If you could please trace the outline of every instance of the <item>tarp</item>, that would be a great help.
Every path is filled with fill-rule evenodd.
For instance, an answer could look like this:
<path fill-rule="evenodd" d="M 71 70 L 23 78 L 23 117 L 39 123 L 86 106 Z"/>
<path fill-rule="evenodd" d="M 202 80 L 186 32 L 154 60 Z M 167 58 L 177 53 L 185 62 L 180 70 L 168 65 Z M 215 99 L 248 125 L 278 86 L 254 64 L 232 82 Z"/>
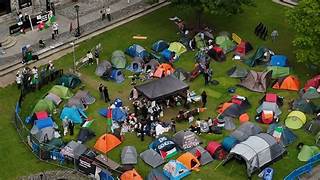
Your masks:
<path fill-rule="evenodd" d="M 254 136 L 250 136 L 247 140 L 236 145 L 232 148 L 227 158 L 224 162 L 224 164 L 234 157 L 239 156 L 246 162 L 248 176 L 251 177 L 251 174 L 262 167 L 266 164 L 274 161 L 281 156 L 285 151 L 285 150 L 282 146 L 278 144 L 274 138 L 270 135 L 266 133 L 262 133 Z"/>
<path fill-rule="evenodd" d="M 239 85 L 248 89 L 252 91 L 259 92 L 266 92 L 268 86 L 271 78 L 272 73 L 271 71 L 257 72 L 252 70 L 251 69 L 246 77 L 247 78 L 242 79 Z"/>
<path fill-rule="evenodd" d="M 55 110 L 55 106 L 53 102 L 53 101 L 46 99 L 42 99 L 38 101 L 34 108 L 32 112 L 32 114 L 36 112 L 45 111 L 49 113 L 53 113 L 54 108 Z"/>
<path fill-rule="evenodd" d="M 199 169 L 200 165 L 201 165 L 199 161 L 194 155 L 189 152 L 187 152 L 181 155 L 177 158 L 177 161 L 181 162 L 186 167 L 190 170 L 199 171 L 201 170 Z"/>
<path fill-rule="evenodd" d="M 187 84 L 174 77 L 173 75 L 170 75 L 163 78 L 155 80 L 153 80 L 143 84 L 135 86 L 135 87 L 139 93 L 140 93 L 150 100 L 166 99 L 167 98 L 171 96 L 176 95 L 181 93 L 185 93 L 186 95 L 186 92 L 189 87 Z"/>
<path fill-rule="evenodd" d="M 176 160 L 171 160 L 166 164 L 164 165 L 163 169 L 163 173 L 171 180 L 179 180 L 191 174 L 190 170 L 187 168 L 180 162 Z"/>
<path fill-rule="evenodd" d="M 172 74 L 176 71 L 175 70 L 170 64 L 165 63 L 161 64 L 160 66 L 158 66 L 153 75 L 154 77 L 161 78 Z"/>
<path fill-rule="evenodd" d="M 80 84 L 81 84 L 81 80 L 79 79 L 80 78 L 72 74 L 65 74 L 63 75 L 59 78 L 59 79 L 57 84 L 60 85 L 70 88 L 72 88 L 72 89 L 76 87 Z"/>
<path fill-rule="evenodd" d="M 62 120 L 66 118 L 69 120 L 73 121 L 74 123 L 79 124 L 83 123 L 83 120 L 87 118 L 87 117 L 83 110 L 73 107 L 64 107 L 60 115 L 60 119 Z"/>
<path fill-rule="evenodd" d="M 285 67 L 287 66 L 288 60 L 286 56 L 282 55 L 276 55 L 272 56 L 269 64 L 272 66 L 276 66 Z"/>
<path fill-rule="evenodd" d="M 278 79 L 273 86 L 274 89 L 286 90 L 299 91 L 300 87 L 300 83 L 298 79 L 297 78 L 297 77 L 291 75 L 281 78 Z"/>
<path fill-rule="evenodd" d="M 131 164 L 137 164 L 137 152 L 135 147 L 133 146 L 126 146 L 124 147 L 123 148 L 121 154 L 121 164 L 126 164 L 124 165 Z"/>
<path fill-rule="evenodd" d="M 73 95 L 69 88 L 59 85 L 55 85 L 55 87 L 54 85 L 48 93 L 52 93 L 58 96 L 62 99 L 68 99 L 72 97 Z"/>
<path fill-rule="evenodd" d="M 198 136 L 194 133 L 188 130 L 182 130 L 178 132 L 174 135 L 174 142 L 178 145 L 180 149 L 185 150 L 190 149 L 197 146 L 201 143 L 201 141 Z"/>
<path fill-rule="evenodd" d="M 230 134 L 230 136 L 235 138 L 239 141 L 241 142 L 246 140 L 249 137 L 257 134 L 261 132 L 263 130 L 260 127 L 250 122 L 246 122 L 246 123 L 241 124 L 235 131 Z"/>
<path fill-rule="evenodd" d="M 272 78 L 275 79 L 287 76 L 290 74 L 290 68 L 288 67 L 271 66 L 270 66 L 268 66 L 267 69 L 268 71 L 272 71 Z"/>
<path fill-rule="evenodd" d="M 130 170 L 129 170 L 125 172 L 120 176 L 120 180 L 143 180 L 143 179 L 139 173 L 138 175 L 138 172 L 134 169 Z"/>
<path fill-rule="evenodd" d="M 242 78 L 246 77 L 248 73 L 248 69 L 245 68 L 240 66 L 233 66 L 230 70 L 229 69 L 227 73 L 230 77 L 237 78 Z"/>
<path fill-rule="evenodd" d="M 170 44 L 168 50 L 173 51 L 171 52 L 175 52 L 175 55 L 178 56 L 179 56 L 187 51 L 186 47 L 182 44 L 179 42 L 173 42 L 171 43 Z"/>
<path fill-rule="evenodd" d="M 299 129 L 305 124 L 307 120 L 305 114 L 303 112 L 299 111 L 291 111 L 287 117 L 285 121 L 285 125 L 290 128 L 293 129 Z"/>
<path fill-rule="evenodd" d="M 213 161 L 213 159 L 209 152 L 201 146 L 197 146 L 197 147 L 192 148 L 189 152 L 195 156 L 200 161 L 201 165 L 202 166 L 207 164 Z M 199 158 L 198 156 L 199 154 Z"/>
<path fill-rule="evenodd" d="M 129 56 L 134 57 L 139 57 L 143 59 L 144 59 L 149 56 L 149 54 L 142 46 L 135 44 L 132 45 L 125 50 L 127 51 L 125 51 Z"/>
<path fill-rule="evenodd" d="M 103 134 L 103 135 L 99 137 L 94 146 L 94 150 L 95 149 L 103 153 L 106 153 L 110 151 L 116 147 L 121 144 L 121 141 L 115 136 L 111 134 Z"/>
<path fill-rule="evenodd" d="M 100 77 L 109 77 L 111 73 L 112 69 L 112 66 L 110 62 L 106 60 L 105 60 L 101 62 L 100 62 L 95 71 L 95 74 Z"/>
<path fill-rule="evenodd" d="M 163 50 L 168 48 L 169 46 L 170 45 L 166 42 L 162 40 L 159 40 L 155 42 L 152 46 L 152 50 L 156 52 L 160 52 L 163 51 Z"/>
<path fill-rule="evenodd" d="M 159 153 L 152 149 L 148 149 L 146 150 L 141 153 L 140 152 L 140 157 L 145 163 L 149 165 L 153 168 L 155 168 L 161 165 L 165 162 L 164 160 Z"/>
<path fill-rule="evenodd" d="M 113 67 L 118 69 L 122 69 L 126 67 L 126 59 L 125 55 L 122 51 L 118 50 L 117 50 L 112 53 L 111 62 Z"/>

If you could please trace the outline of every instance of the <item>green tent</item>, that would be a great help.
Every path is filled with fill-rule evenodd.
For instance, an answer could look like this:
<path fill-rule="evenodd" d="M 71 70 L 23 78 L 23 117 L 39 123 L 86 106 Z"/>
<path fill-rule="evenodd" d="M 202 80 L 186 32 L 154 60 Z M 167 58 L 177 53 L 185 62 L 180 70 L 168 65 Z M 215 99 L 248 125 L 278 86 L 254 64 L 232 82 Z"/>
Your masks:
<path fill-rule="evenodd" d="M 310 87 L 302 96 L 303 99 L 316 99 L 320 98 L 320 94 L 317 90 L 316 88 Z"/>
<path fill-rule="evenodd" d="M 304 113 L 300 111 L 294 111 L 290 112 L 285 121 L 285 125 L 289 128 L 294 129 L 298 129 L 302 127 L 306 122 L 306 117 Z"/>
<path fill-rule="evenodd" d="M 268 59 L 264 59 L 264 54 L 265 52 L 269 52 L 269 49 L 264 47 L 259 47 L 253 55 L 247 59 L 245 61 L 246 64 L 252 67 L 258 64 L 260 64 L 265 61 L 268 62 L 270 57 L 270 55 L 269 53 L 269 57 L 266 58 Z"/>
<path fill-rule="evenodd" d="M 236 44 L 231 40 L 230 40 L 228 36 L 219 36 L 217 37 L 216 37 L 215 41 L 217 45 L 223 49 L 224 53 L 227 53 L 233 51 L 236 46 Z"/>
<path fill-rule="evenodd" d="M 200 33 L 196 34 L 196 36 L 194 38 L 194 39 L 196 43 L 196 47 L 199 49 L 204 49 L 202 48 L 206 47 L 205 40 L 201 38 Z"/>
<path fill-rule="evenodd" d="M 316 144 L 318 146 L 320 146 L 320 132 L 318 132 L 315 138 Z"/>
<path fill-rule="evenodd" d="M 34 108 L 32 112 L 32 114 L 36 112 L 45 111 L 49 113 L 52 113 L 55 108 L 55 106 L 53 102 L 54 101 L 52 101 L 48 99 L 42 99 L 38 101 Z"/>
<path fill-rule="evenodd" d="M 317 146 L 313 146 L 303 145 L 303 147 L 301 149 L 299 154 L 298 155 L 298 159 L 301 161 L 305 162 L 309 160 L 310 158 L 319 153 L 320 153 L 320 151 L 318 147 Z"/>
<path fill-rule="evenodd" d="M 81 82 L 81 80 L 76 76 L 72 74 L 64 74 L 66 75 L 62 75 L 59 79 L 57 84 L 60 85 L 70 88 L 74 88 L 78 86 Z"/>
<path fill-rule="evenodd" d="M 118 69 L 122 69 L 126 67 L 126 58 L 124 52 L 119 50 L 117 50 L 112 53 L 111 62 L 113 67 Z"/>
<path fill-rule="evenodd" d="M 73 95 L 69 88 L 68 88 L 64 86 L 59 85 L 55 85 L 55 87 L 54 85 L 48 93 L 52 93 L 58 96 L 63 99 L 68 99 L 72 97 Z"/>
<path fill-rule="evenodd" d="M 187 51 L 186 47 L 181 43 L 179 42 L 173 42 L 171 43 L 170 44 L 168 50 L 172 52 L 175 52 L 176 55 L 179 56 Z"/>
<path fill-rule="evenodd" d="M 267 69 L 268 71 L 272 70 L 272 77 L 273 79 L 277 79 L 288 75 L 290 74 L 290 68 L 288 67 L 271 66 L 268 66 Z"/>
<path fill-rule="evenodd" d="M 300 98 L 302 99 L 298 99 L 294 100 L 293 105 L 292 103 L 292 108 L 296 110 L 298 110 L 308 114 L 312 114 L 317 111 L 317 107 L 312 101 L 304 99 Z"/>

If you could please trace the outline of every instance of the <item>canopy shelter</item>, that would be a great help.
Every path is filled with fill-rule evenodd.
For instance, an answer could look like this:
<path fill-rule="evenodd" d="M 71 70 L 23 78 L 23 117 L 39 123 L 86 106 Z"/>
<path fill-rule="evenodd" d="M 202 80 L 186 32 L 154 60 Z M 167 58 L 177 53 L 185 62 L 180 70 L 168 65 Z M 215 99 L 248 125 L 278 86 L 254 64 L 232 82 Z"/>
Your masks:
<path fill-rule="evenodd" d="M 132 165 L 133 164 L 137 164 L 137 152 L 135 147 L 133 146 L 126 146 L 122 149 L 121 156 L 121 164 L 127 165 L 128 164 Z"/>
<path fill-rule="evenodd" d="M 190 149 L 199 145 L 201 142 L 200 138 L 194 133 L 188 130 L 182 130 L 178 132 L 174 135 L 174 142 L 178 145 L 181 150 L 185 150 Z"/>
<path fill-rule="evenodd" d="M 186 47 L 181 43 L 179 42 L 173 42 L 171 43 L 170 44 L 168 50 L 175 53 L 175 55 L 179 57 L 179 56 L 187 51 Z"/>
<path fill-rule="evenodd" d="M 165 162 L 164 160 L 159 153 L 152 149 L 148 149 L 146 150 L 141 153 L 140 152 L 140 157 L 145 163 L 149 165 L 153 168 L 155 168 L 161 165 Z"/>
<path fill-rule="evenodd" d="M 199 169 L 200 165 L 201 165 L 199 161 L 194 155 L 189 152 L 187 152 L 183 154 L 177 158 L 177 161 L 181 162 L 186 167 L 190 170 L 199 171 L 201 170 Z"/>
<path fill-rule="evenodd" d="M 287 76 L 290 74 L 290 68 L 288 67 L 272 66 L 268 66 L 267 69 L 268 71 L 272 71 L 272 79 L 275 79 Z"/>
<path fill-rule="evenodd" d="M 112 55 L 111 59 L 112 67 L 116 68 L 117 69 L 122 69 L 126 67 L 126 58 L 124 52 L 119 50 L 117 50 L 113 52 Z"/>
<path fill-rule="evenodd" d="M 242 79 L 240 83 L 237 85 L 239 85 L 248 89 L 252 91 L 259 92 L 266 92 L 268 85 L 269 85 L 272 73 L 271 71 L 257 72 L 252 70 L 251 69 L 246 77 L 247 78 Z"/>
<path fill-rule="evenodd" d="M 55 110 L 55 106 L 53 102 L 53 101 L 46 99 L 42 99 L 38 101 L 36 105 L 35 104 L 33 111 L 32 109 L 32 114 L 37 112 L 44 111 L 49 113 L 53 113 L 54 108 Z"/>
<path fill-rule="evenodd" d="M 224 159 L 223 165 L 233 158 L 237 157 L 242 159 L 242 160 L 246 162 L 248 176 L 251 177 L 251 174 L 257 170 L 258 170 L 268 163 L 270 163 L 276 160 L 280 157 L 285 153 L 285 149 L 279 144 L 276 141 L 272 136 L 266 133 L 262 133 L 254 136 L 250 136 L 247 140 L 236 145 L 232 148 L 229 154 L 226 159 L 225 161 Z"/>
<path fill-rule="evenodd" d="M 307 120 L 305 114 L 303 112 L 299 111 L 291 111 L 287 117 L 285 121 L 285 125 L 289 128 L 294 129 L 299 129 L 305 124 Z"/>
<path fill-rule="evenodd" d="M 96 68 L 95 73 L 98 76 L 102 78 L 109 78 L 111 74 L 112 68 L 112 66 L 110 62 L 106 60 L 105 60 L 101 62 L 100 62 Z"/>
<path fill-rule="evenodd" d="M 60 85 L 70 88 L 72 88 L 72 89 L 76 87 L 80 84 L 81 84 L 81 81 L 79 77 L 75 75 L 71 74 L 65 74 L 61 76 L 58 81 L 57 84 Z"/>
<path fill-rule="evenodd" d="M 228 70 L 227 75 L 228 73 L 229 77 L 238 78 L 242 78 L 246 77 L 248 73 L 248 69 L 245 68 L 240 66 L 233 66 L 232 68 Z"/>
<path fill-rule="evenodd" d="M 300 83 L 298 79 L 294 76 L 290 75 L 282 78 L 280 78 L 274 83 L 273 87 L 274 89 L 285 90 L 299 91 L 300 87 Z"/>
<path fill-rule="evenodd" d="M 61 149 L 60 153 L 66 158 L 70 160 L 74 160 L 72 159 L 78 160 L 81 155 L 86 152 L 88 148 L 84 145 L 79 143 L 72 140 L 66 146 Z"/>
<path fill-rule="evenodd" d="M 54 104 L 58 106 L 62 101 L 60 97 L 52 93 L 48 93 L 45 97 L 45 99 L 51 100 Z"/>
<path fill-rule="evenodd" d="M 285 146 L 289 146 L 288 145 L 293 143 L 297 138 L 297 136 L 288 128 L 281 124 L 278 124 L 274 123 L 270 125 L 267 131 L 267 133 L 274 137 L 277 141 L 278 142 Z"/>
<path fill-rule="evenodd" d="M 126 49 L 125 53 L 126 51 L 126 55 L 127 54 L 132 57 L 139 57 L 143 59 L 147 58 L 149 55 L 149 54 L 146 50 L 146 49 L 139 45 L 135 44 L 134 44 L 130 46 Z"/>
<path fill-rule="evenodd" d="M 155 151 L 160 154 L 163 159 L 167 159 L 172 157 L 173 156 L 177 153 L 176 143 L 169 138 L 165 136 L 160 136 L 152 142 L 149 146 L 149 148 L 154 150 Z"/>
<path fill-rule="evenodd" d="M 156 52 L 161 52 L 169 47 L 169 44 L 163 40 L 159 40 L 157 41 L 152 45 L 151 49 Z"/>
<path fill-rule="evenodd" d="M 197 157 L 197 158 L 200 162 L 201 166 L 205 165 L 213 161 L 213 159 L 209 152 L 201 146 L 198 146 L 193 148 L 189 151 L 193 156 Z"/>
<path fill-rule="evenodd" d="M 272 56 L 269 64 L 272 66 L 275 66 L 284 67 L 288 66 L 288 60 L 286 56 L 282 55 L 276 55 Z"/>
<path fill-rule="evenodd" d="M 172 74 L 176 71 L 175 70 L 170 64 L 165 63 L 161 64 L 160 66 L 158 66 L 153 75 L 154 77 L 161 78 Z"/>
<path fill-rule="evenodd" d="M 230 134 L 230 136 L 235 138 L 240 142 L 244 141 L 251 136 L 255 135 L 261 132 L 263 130 L 260 127 L 250 122 L 246 122 L 246 123 L 241 124 L 235 131 Z"/>
<path fill-rule="evenodd" d="M 110 151 L 116 147 L 121 144 L 121 141 L 115 136 L 111 134 L 103 134 L 103 135 L 99 137 L 94 146 L 94 150 L 95 149 L 103 153 L 106 153 Z"/>
<path fill-rule="evenodd" d="M 55 85 L 55 87 L 54 85 L 48 93 L 50 93 L 54 94 L 58 96 L 62 99 L 68 99 L 72 97 L 73 95 L 69 88 L 68 88 L 64 86 L 59 85 Z"/>
<path fill-rule="evenodd" d="M 246 64 L 252 67 L 260 64 L 265 64 L 269 62 L 272 54 L 275 54 L 272 51 L 265 47 L 259 47 L 253 55 L 247 59 L 245 61 Z"/>
<path fill-rule="evenodd" d="M 143 71 L 143 67 L 144 63 L 143 59 L 138 57 L 135 57 L 131 62 L 127 68 L 130 71 L 134 73 L 139 73 Z"/>
<path fill-rule="evenodd" d="M 87 119 L 87 117 L 84 111 L 81 109 L 73 107 L 64 107 L 60 115 L 60 119 L 62 120 L 66 119 L 72 121 L 74 123 L 79 124 L 83 123 L 83 120 L 86 119 Z"/>
<path fill-rule="evenodd" d="M 182 97 L 186 97 L 186 94 L 189 87 L 187 84 L 174 77 L 175 76 L 171 75 L 160 79 L 150 81 L 146 83 L 139 85 L 135 86 L 138 92 L 144 96 L 148 99 L 152 101 L 156 100 L 165 99 L 171 96 L 178 95 L 182 95 Z"/>
<path fill-rule="evenodd" d="M 190 170 L 186 167 L 185 166 L 185 165 L 180 162 L 176 160 L 171 160 L 166 164 L 164 165 L 163 170 L 164 175 L 168 177 L 171 180 L 179 180 L 191 174 Z"/>

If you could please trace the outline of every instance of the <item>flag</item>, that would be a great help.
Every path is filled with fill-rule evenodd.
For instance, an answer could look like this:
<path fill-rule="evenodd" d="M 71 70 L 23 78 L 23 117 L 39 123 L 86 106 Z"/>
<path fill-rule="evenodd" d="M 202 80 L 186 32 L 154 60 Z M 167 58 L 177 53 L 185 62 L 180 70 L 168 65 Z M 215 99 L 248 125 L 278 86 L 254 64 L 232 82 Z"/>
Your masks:
<path fill-rule="evenodd" d="M 112 120 L 112 109 L 110 108 L 108 108 L 106 116 L 107 120 L 107 131 L 110 132 L 111 132 Z"/>

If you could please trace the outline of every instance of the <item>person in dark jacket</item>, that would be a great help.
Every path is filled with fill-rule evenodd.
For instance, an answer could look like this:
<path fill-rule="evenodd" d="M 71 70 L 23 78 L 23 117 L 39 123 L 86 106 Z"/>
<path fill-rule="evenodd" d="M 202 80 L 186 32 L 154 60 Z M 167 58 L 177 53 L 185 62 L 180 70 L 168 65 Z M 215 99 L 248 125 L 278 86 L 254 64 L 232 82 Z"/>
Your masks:
<path fill-rule="evenodd" d="M 106 103 L 110 101 L 108 90 L 106 86 L 104 86 L 103 89 L 103 93 L 105 100 Z"/>
<path fill-rule="evenodd" d="M 202 107 L 206 107 L 207 100 L 207 96 L 206 91 L 203 91 L 201 95 Z"/>

